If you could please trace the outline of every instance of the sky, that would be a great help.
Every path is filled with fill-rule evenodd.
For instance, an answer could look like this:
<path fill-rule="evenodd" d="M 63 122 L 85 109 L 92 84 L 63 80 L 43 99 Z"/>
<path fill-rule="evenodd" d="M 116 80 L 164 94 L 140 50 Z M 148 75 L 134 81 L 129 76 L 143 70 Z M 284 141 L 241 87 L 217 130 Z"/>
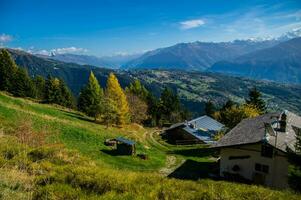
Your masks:
<path fill-rule="evenodd" d="M 154 49 L 173 45 L 177 43 L 198 41 L 215 42 L 262 37 L 277 37 L 287 32 L 301 27 L 301 0 L 193 0 L 86 0 L 82 1 L 72 0 L 0 0 L 0 45 L 13 48 L 19 48 L 30 52 L 47 53 L 51 51 L 57 53 L 69 53 L 86 54 L 99 56 L 121 54 L 125 55 L 139 53 Z"/>

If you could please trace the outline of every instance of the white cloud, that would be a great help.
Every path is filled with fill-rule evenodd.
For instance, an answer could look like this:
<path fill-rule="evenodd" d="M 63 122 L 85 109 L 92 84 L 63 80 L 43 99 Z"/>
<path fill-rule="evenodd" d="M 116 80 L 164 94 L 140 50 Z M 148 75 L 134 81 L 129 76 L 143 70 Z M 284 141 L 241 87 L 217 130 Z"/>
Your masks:
<path fill-rule="evenodd" d="M 67 48 L 62 48 L 52 49 L 51 52 L 59 54 L 72 53 L 82 53 L 87 52 L 87 49 L 74 47 L 65 47 Z"/>
<path fill-rule="evenodd" d="M 70 47 L 66 47 L 62 48 L 58 48 L 49 50 L 39 50 L 32 53 L 46 55 L 59 54 L 76 53 L 84 53 L 88 51 L 88 50 L 84 48 Z"/>
<path fill-rule="evenodd" d="M 192 20 L 184 21 L 180 22 L 180 28 L 184 30 L 195 28 L 196 28 L 205 24 L 204 20 L 200 19 L 196 19 Z"/>
<path fill-rule="evenodd" d="M 0 42 L 6 43 L 4 42 L 9 42 L 14 38 L 10 35 L 8 35 L 3 33 L 3 34 L 0 35 Z"/>

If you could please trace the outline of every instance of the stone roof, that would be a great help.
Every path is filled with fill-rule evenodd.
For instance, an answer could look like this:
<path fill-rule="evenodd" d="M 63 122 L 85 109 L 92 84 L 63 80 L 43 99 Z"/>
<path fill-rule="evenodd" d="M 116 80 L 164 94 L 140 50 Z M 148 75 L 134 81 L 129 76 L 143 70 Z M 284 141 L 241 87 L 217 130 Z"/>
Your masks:
<path fill-rule="evenodd" d="M 212 134 L 214 134 L 218 131 L 222 129 L 224 125 L 215 120 L 208 116 L 205 115 L 189 121 L 175 124 L 165 130 L 170 130 L 176 128 L 182 128 L 182 129 L 196 138 L 205 142 L 206 143 L 211 143 L 213 142 L 212 138 Z"/>
<path fill-rule="evenodd" d="M 133 141 L 129 140 L 122 137 L 118 137 L 117 136 L 116 141 L 129 145 L 133 145 L 136 143 Z"/>
<path fill-rule="evenodd" d="M 301 117 L 291 112 L 285 111 L 286 116 L 287 114 L 286 123 L 286 128 L 285 132 L 281 131 L 277 129 L 279 123 L 278 119 L 282 113 L 279 112 L 275 113 L 270 113 L 266 114 L 256 117 L 242 120 L 242 121 L 223 137 L 213 146 L 216 147 L 222 147 L 242 145 L 262 142 L 266 142 L 275 147 L 285 152 L 287 146 L 293 150 L 296 140 L 296 134 L 294 129 L 301 128 Z M 272 127 L 272 132 L 267 128 L 266 123 Z M 275 144 L 276 138 L 277 134 L 277 144 Z"/>

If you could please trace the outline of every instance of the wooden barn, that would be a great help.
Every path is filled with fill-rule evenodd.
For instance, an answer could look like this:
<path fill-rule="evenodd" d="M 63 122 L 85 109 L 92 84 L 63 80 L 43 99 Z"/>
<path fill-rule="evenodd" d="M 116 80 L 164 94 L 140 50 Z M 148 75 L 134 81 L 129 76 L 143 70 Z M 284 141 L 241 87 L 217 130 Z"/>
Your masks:
<path fill-rule="evenodd" d="M 210 143 L 208 144 L 213 143 L 213 138 L 216 133 L 224 128 L 224 125 L 215 120 L 208 116 L 204 115 L 195 119 L 181 123 L 178 123 L 173 125 L 169 128 L 165 130 L 165 136 L 170 143 L 177 144 L 187 144 L 206 143 L 204 144 Z"/>
<path fill-rule="evenodd" d="M 118 137 L 117 139 L 116 137 L 117 145 L 117 153 L 120 155 L 135 155 L 136 151 L 135 142 L 124 138 L 122 137 Z"/>

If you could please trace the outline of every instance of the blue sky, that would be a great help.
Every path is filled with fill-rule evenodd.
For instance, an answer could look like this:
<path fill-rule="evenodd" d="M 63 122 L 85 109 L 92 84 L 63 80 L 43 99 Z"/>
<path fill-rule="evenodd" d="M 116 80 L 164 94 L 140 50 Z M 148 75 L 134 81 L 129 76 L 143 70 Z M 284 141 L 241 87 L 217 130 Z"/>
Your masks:
<path fill-rule="evenodd" d="M 99 56 L 120 53 L 130 54 L 172 45 L 180 42 L 207 41 L 225 41 L 255 37 L 265 37 L 269 36 L 276 37 L 288 31 L 301 27 L 301 0 L 287 0 L 283 1 L 275 0 L 232 0 L 160 0 L 97 0 L 74 1 L 52 0 L 0 0 L 0 45 L 5 46 L 46 53 L 52 50 L 59 53 L 65 52 L 90 54 Z"/>

